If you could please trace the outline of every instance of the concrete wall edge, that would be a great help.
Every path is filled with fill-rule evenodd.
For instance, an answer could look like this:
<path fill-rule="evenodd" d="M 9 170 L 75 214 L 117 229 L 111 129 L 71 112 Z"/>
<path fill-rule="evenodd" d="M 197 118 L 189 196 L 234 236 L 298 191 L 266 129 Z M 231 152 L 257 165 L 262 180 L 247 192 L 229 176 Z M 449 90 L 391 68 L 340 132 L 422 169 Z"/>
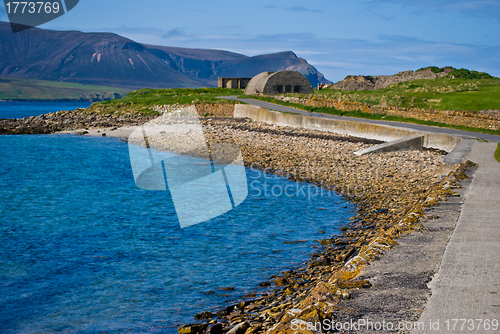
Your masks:
<path fill-rule="evenodd" d="M 300 127 L 314 130 L 327 131 L 339 134 L 344 134 L 361 138 L 378 140 L 386 142 L 402 139 L 420 134 L 424 135 L 423 147 L 437 149 L 450 152 L 463 140 L 459 137 L 443 134 L 417 131 L 404 128 L 386 125 L 372 124 L 359 122 L 328 119 L 280 112 L 266 109 L 255 106 L 242 104 L 236 104 L 234 114 L 234 118 L 248 118 L 254 121 L 262 122 L 275 125 L 284 126 Z"/>

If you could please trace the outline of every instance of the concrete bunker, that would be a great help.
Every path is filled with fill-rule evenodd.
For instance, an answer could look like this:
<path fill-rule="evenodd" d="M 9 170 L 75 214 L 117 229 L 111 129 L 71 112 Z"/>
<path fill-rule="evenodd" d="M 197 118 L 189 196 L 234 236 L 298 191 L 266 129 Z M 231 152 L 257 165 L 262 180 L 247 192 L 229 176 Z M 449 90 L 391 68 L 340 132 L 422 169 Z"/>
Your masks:
<path fill-rule="evenodd" d="M 305 76 L 299 72 L 295 71 L 280 71 L 276 72 L 263 72 L 252 78 L 245 89 L 245 95 L 251 95 L 260 93 L 267 94 L 298 93 L 305 94 L 311 94 L 314 92 L 311 84 Z"/>
<path fill-rule="evenodd" d="M 235 78 L 223 77 L 219 77 L 218 80 L 218 87 L 221 88 L 232 88 L 245 89 L 250 81 L 252 79 L 250 78 Z"/>

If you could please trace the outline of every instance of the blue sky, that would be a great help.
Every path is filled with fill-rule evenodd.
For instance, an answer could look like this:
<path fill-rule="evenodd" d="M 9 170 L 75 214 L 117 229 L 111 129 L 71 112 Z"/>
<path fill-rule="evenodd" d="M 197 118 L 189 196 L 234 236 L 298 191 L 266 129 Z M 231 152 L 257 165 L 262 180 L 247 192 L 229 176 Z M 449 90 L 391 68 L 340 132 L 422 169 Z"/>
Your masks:
<path fill-rule="evenodd" d="M 500 0 L 453 1 L 449 0 L 393 0 L 351 1 L 319 0 L 307 4 L 303 1 L 230 1 L 214 0 L 210 1 L 110 0 L 81 0 L 79 4 L 67 14 L 51 22 L 44 24 L 41 28 L 60 30 L 78 30 L 88 32 L 114 32 L 142 43 L 195 48 L 216 48 L 249 55 L 253 55 L 290 50 L 305 58 L 330 80 L 339 81 L 349 74 L 377 75 L 386 74 L 433 65 L 461 67 L 487 72 L 500 77 Z M 7 20 L 5 8 L 0 5 L 0 20 Z"/>

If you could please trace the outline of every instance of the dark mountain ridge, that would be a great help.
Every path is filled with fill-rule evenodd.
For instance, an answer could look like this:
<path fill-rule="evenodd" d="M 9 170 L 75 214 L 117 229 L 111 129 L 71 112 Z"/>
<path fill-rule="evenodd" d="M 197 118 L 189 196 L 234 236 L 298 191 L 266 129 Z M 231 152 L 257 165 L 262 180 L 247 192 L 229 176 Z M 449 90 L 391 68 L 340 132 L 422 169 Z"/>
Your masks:
<path fill-rule="evenodd" d="M 217 77 L 251 77 L 263 71 L 296 70 L 306 75 L 314 86 L 320 83 L 328 83 L 328 80 L 304 59 L 298 57 L 292 52 L 283 52 L 252 57 L 221 50 L 192 49 L 141 44 L 113 33 L 86 33 L 75 31 L 53 31 L 36 28 L 13 34 L 8 23 L 0 22 L 0 75 L 45 80 L 137 89 L 146 87 L 153 88 L 208 87 L 217 85 Z"/>

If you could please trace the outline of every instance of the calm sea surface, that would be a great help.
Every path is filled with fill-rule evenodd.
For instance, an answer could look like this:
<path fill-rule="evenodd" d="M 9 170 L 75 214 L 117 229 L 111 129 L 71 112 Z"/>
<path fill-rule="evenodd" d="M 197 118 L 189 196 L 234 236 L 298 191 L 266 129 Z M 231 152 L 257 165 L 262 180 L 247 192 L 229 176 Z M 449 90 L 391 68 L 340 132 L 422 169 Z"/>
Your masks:
<path fill-rule="evenodd" d="M 28 135 L 24 136 L 0 136 L 0 284 L 0 332 L 36 333 L 40 332 L 89 333 L 100 331 L 115 332 L 147 332 L 176 333 L 176 326 L 193 320 L 194 314 L 226 305 L 251 292 L 259 292 L 258 284 L 281 271 L 299 266 L 316 250 L 317 240 L 338 232 L 339 226 L 348 221 L 354 208 L 333 192 L 319 192 L 316 188 L 248 169 L 249 196 L 240 206 L 224 215 L 200 224 L 181 229 L 168 192 L 145 191 L 136 187 L 131 170 L 127 144 L 111 138 L 58 135 Z M 287 196 L 278 190 L 288 186 Z M 233 291 L 221 290 L 233 286 Z"/>
<path fill-rule="evenodd" d="M 87 108 L 92 104 L 89 102 L 20 102 L 0 101 L 0 119 L 17 118 L 19 119 L 32 116 L 37 116 L 43 114 L 65 110 L 74 110 L 77 108 Z"/>

